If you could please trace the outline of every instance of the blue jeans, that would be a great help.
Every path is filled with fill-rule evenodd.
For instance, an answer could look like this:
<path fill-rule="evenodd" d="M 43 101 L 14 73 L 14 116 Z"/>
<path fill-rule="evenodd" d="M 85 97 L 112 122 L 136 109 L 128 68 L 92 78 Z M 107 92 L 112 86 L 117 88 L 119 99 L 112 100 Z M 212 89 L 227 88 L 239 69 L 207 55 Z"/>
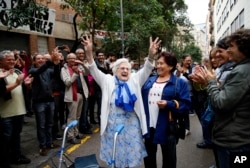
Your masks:
<path fill-rule="evenodd" d="M 54 102 L 38 102 L 40 103 L 35 102 L 33 107 L 35 112 L 36 117 L 37 131 L 37 135 L 39 142 L 39 147 L 42 148 L 50 146 L 52 143 L 52 131 L 53 123 L 54 111 L 55 105 L 54 107 Z"/>
<path fill-rule="evenodd" d="M 9 117 L 5 118 L 1 118 L 1 142 L 1 161 L 3 165 L 9 165 L 10 163 L 10 158 L 14 160 L 20 159 L 19 158 L 21 154 L 21 144 L 20 146 L 21 139 L 20 135 L 22 131 L 23 123 L 24 119 L 24 115 L 19 115 L 17 116 Z"/>
<path fill-rule="evenodd" d="M 212 137 L 212 131 L 213 123 L 208 123 L 201 121 L 203 136 L 204 142 L 209 145 L 213 144 L 212 143 L 212 139 L 211 141 Z"/>
<path fill-rule="evenodd" d="M 54 96 L 55 109 L 54 112 L 54 121 L 52 131 L 53 136 L 56 136 L 59 132 L 59 124 L 60 122 L 60 127 L 61 127 L 66 123 L 65 108 L 66 105 L 64 101 L 64 93 L 62 92 L 60 92 L 60 95 L 56 96 Z"/>
<path fill-rule="evenodd" d="M 88 105 L 88 98 L 86 99 L 85 97 L 84 100 L 82 108 L 81 116 L 79 120 L 79 128 L 80 132 L 85 132 L 83 131 L 89 127 L 88 117 L 87 115 Z M 83 96 L 84 98 L 84 95 Z"/>
<path fill-rule="evenodd" d="M 102 94 L 102 92 L 101 91 L 97 91 L 94 95 L 95 95 L 96 102 L 97 104 L 97 108 L 98 122 L 100 123 L 101 108 Z"/>
<path fill-rule="evenodd" d="M 218 165 L 219 168 L 230 168 L 239 167 L 242 166 L 242 168 L 248 167 L 250 165 L 243 165 L 242 163 L 238 163 L 238 165 L 237 167 L 237 163 L 234 164 L 233 162 L 235 159 L 236 158 L 232 156 L 240 156 L 242 153 L 243 155 L 247 154 L 248 158 L 246 159 L 250 159 L 250 145 L 243 146 L 238 148 L 230 149 L 225 148 L 215 145 L 215 153 L 217 157 Z"/>

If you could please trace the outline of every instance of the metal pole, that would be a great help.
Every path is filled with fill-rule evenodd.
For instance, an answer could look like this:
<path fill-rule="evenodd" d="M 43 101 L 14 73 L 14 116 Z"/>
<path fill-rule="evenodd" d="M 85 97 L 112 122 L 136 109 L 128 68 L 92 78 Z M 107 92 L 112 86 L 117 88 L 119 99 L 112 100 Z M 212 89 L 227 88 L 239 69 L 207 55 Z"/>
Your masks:
<path fill-rule="evenodd" d="M 121 33 L 122 47 L 122 55 L 123 59 L 125 57 L 124 53 L 125 55 L 124 48 L 124 33 L 123 18 L 123 2 L 124 1 L 120 0 L 120 6 L 121 20 Z"/>

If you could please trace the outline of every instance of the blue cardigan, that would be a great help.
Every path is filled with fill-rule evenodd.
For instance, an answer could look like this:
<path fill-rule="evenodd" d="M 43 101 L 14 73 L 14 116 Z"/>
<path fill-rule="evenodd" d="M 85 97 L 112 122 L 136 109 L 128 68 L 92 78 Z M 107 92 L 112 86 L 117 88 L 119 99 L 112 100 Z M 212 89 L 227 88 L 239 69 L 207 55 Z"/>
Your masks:
<path fill-rule="evenodd" d="M 165 144 L 167 139 L 167 135 L 168 117 L 169 111 L 172 111 L 172 113 L 184 113 L 189 111 L 191 104 L 190 91 L 189 93 L 188 84 L 183 79 L 179 78 L 172 74 L 171 75 L 170 79 L 168 82 L 165 86 L 163 90 L 162 96 L 161 100 L 167 100 L 167 105 L 165 109 L 160 109 L 157 121 L 157 123 L 153 140 L 154 143 L 159 144 Z M 145 137 L 145 138 L 149 138 L 150 136 L 149 120 L 149 115 L 148 98 L 149 92 L 157 78 L 158 78 L 158 75 L 154 75 L 156 76 L 151 76 L 145 83 L 142 88 L 142 94 L 145 112 L 147 121 L 148 133 Z M 179 104 L 179 108 L 177 110 L 175 102 L 172 100 L 177 100 Z"/>

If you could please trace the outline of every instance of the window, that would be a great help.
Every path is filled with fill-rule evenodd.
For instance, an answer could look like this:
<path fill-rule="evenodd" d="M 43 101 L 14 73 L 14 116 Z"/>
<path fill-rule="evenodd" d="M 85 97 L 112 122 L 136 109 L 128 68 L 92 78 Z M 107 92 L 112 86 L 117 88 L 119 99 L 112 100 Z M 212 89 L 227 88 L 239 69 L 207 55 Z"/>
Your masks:
<path fill-rule="evenodd" d="M 69 14 L 69 22 L 72 23 L 73 23 L 73 15 L 71 14 Z"/>
<path fill-rule="evenodd" d="M 66 15 L 64 14 L 60 15 L 62 16 L 61 19 L 62 21 L 66 21 Z"/>
<path fill-rule="evenodd" d="M 239 26 L 240 28 L 244 27 L 244 9 L 240 12 L 239 17 Z"/>
<path fill-rule="evenodd" d="M 236 28 L 235 25 L 235 21 L 233 21 L 231 25 L 231 33 L 235 32 Z"/>
<path fill-rule="evenodd" d="M 230 0 L 230 6 L 231 10 L 234 4 L 234 0 Z"/>

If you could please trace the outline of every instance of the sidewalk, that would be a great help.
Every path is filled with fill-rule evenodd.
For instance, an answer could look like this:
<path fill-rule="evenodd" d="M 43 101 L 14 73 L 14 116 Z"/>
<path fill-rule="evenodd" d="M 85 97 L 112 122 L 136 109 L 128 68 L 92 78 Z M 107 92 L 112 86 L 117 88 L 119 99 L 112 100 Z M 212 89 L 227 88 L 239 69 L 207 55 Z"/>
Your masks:
<path fill-rule="evenodd" d="M 177 168 L 208 168 L 214 164 L 214 159 L 212 150 L 206 149 L 200 149 L 196 147 L 196 143 L 200 142 L 202 138 L 202 133 L 200 124 L 196 116 L 190 117 L 191 135 L 187 136 L 185 140 L 180 140 L 177 146 L 177 153 L 178 161 Z M 61 149 L 53 149 L 49 151 L 48 156 L 39 156 L 39 147 L 37 138 L 36 133 L 36 129 L 35 116 L 31 116 L 33 118 L 25 117 L 25 119 L 28 123 L 24 124 L 22 133 L 21 138 L 21 144 L 23 153 L 29 158 L 31 159 L 31 163 L 27 165 L 11 165 L 15 168 L 50 168 L 45 166 L 44 165 L 51 162 L 51 159 L 56 158 L 57 161 L 59 157 L 55 157 L 57 152 Z M 69 155 L 73 161 L 75 157 L 84 156 L 91 154 L 96 154 L 100 166 L 104 166 L 103 162 L 99 158 L 100 141 L 100 137 L 99 133 L 94 133 L 89 136 L 84 144 L 81 144 L 79 148 Z M 158 165 L 160 168 L 162 165 L 162 160 L 160 152 L 160 147 L 159 147 L 157 159 Z M 61 145 L 62 141 L 57 140 L 53 142 Z M 68 143 L 66 143 L 65 149 L 72 146 Z M 142 166 L 138 168 L 144 168 L 143 164 Z M 53 164 L 48 164 L 49 165 Z"/>
<path fill-rule="evenodd" d="M 31 117 L 25 117 L 25 121 L 28 122 L 24 124 L 21 136 L 21 145 L 23 154 L 29 158 L 30 160 L 31 158 L 31 163 L 26 165 L 10 165 L 14 168 L 34 168 L 45 162 L 54 155 L 55 155 L 56 151 L 58 151 L 61 149 L 51 149 L 48 154 L 48 156 L 40 156 L 39 151 L 39 144 L 37 139 L 36 130 L 36 126 L 35 117 L 34 115 Z M 54 143 L 61 145 L 61 141 L 56 140 Z"/>

